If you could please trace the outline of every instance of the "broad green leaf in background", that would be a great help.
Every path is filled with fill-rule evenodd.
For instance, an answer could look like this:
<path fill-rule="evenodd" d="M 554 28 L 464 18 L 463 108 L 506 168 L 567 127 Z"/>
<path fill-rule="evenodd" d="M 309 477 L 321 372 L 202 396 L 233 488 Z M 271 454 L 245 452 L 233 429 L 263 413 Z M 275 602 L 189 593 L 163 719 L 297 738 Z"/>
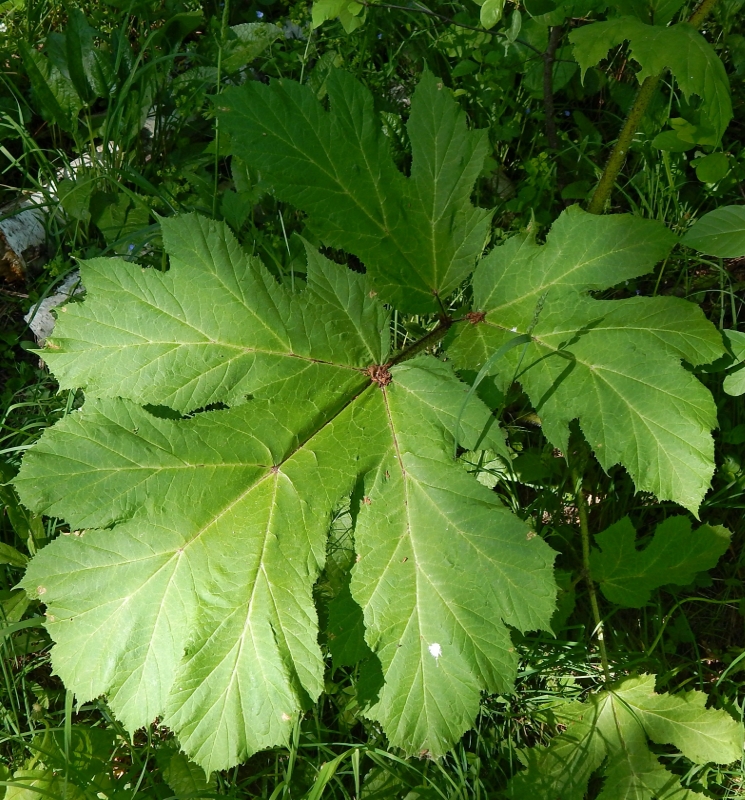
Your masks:
<path fill-rule="evenodd" d="M 0 564 L 8 564 L 13 566 L 22 567 L 26 566 L 28 559 L 25 555 L 10 545 L 0 542 Z"/>
<path fill-rule="evenodd" d="M 278 38 L 282 35 L 282 29 L 278 26 L 271 23 L 244 23 L 229 27 L 227 41 L 223 47 L 222 69 L 227 73 L 233 72 L 247 66 L 254 60 Z"/>
<path fill-rule="evenodd" d="M 680 138 L 678 134 L 675 130 L 666 130 L 656 135 L 652 141 L 652 146 L 661 150 L 665 150 L 673 152 L 685 152 L 694 148 L 697 145 L 693 142 L 686 141 Z"/>
<path fill-rule="evenodd" d="M 92 195 L 90 203 L 90 212 L 91 218 L 103 235 L 106 241 L 116 253 L 125 253 L 130 252 L 137 246 L 142 244 L 143 229 L 149 225 L 150 213 L 145 203 L 137 202 L 129 194 L 119 193 L 97 192 Z"/>
<path fill-rule="evenodd" d="M 72 83 L 46 56 L 28 45 L 24 40 L 18 42 L 25 70 L 44 116 L 49 121 L 55 123 L 68 132 L 73 132 L 77 124 L 77 118 L 83 104 Z"/>
<path fill-rule="evenodd" d="M 675 15 L 684 4 L 685 0 L 616 0 L 611 5 L 622 15 L 632 14 L 637 17 L 643 22 L 660 26 L 664 26 L 671 22 Z"/>
<path fill-rule="evenodd" d="M 66 178 L 60 181 L 57 187 L 57 195 L 64 212 L 74 219 L 86 222 L 91 219 L 90 201 L 95 189 L 95 179 L 89 170 L 81 169 L 77 173 L 74 178 Z"/>
<path fill-rule="evenodd" d="M 672 745 L 696 765 L 711 762 L 727 764 L 741 758 L 743 743 L 742 725 L 722 710 L 705 709 L 706 695 L 698 691 L 676 694 L 655 694 L 655 676 L 647 675 L 625 680 L 597 695 L 591 695 L 585 703 L 564 704 L 552 710 L 553 719 L 567 728 L 545 747 L 541 746 L 522 751 L 520 757 L 526 769 L 511 779 L 507 794 L 515 800 L 584 800 L 591 776 L 602 768 L 604 783 L 597 800 L 703 800 L 704 796 L 684 787 L 678 776 L 667 770 L 649 748 L 648 740 L 661 745 Z"/>
<path fill-rule="evenodd" d="M 95 46 L 95 38 L 100 34 L 89 25 L 83 13 L 78 9 L 70 9 L 68 23 L 64 33 L 66 64 L 72 82 L 78 95 L 84 103 L 89 104 L 97 98 L 107 96 L 116 83 L 111 56 L 108 51 Z"/>
<path fill-rule="evenodd" d="M 328 605 L 327 638 L 327 645 L 332 657 L 334 667 L 352 666 L 370 655 L 370 651 L 364 639 L 364 628 L 362 611 L 352 596 L 349 588 L 346 584 Z"/>
<path fill-rule="evenodd" d="M 667 68 L 672 72 L 686 98 L 696 95 L 701 99 L 701 111 L 714 129 L 716 140 L 720 139 L 732 117 L 729 81 L 724 67 L 715 50 L 695 28 L 687 23 L 680 23 L 667 27 L 646 24 L 634 17 L 622 16 L 575 29 L 568 37 L 574 46 L 574 55 L 584 73 L 605 58 L 610 49 L 628 40 L 630 44 L 630 56 L 642 66 L 636 77 L 641 83 L 646 77 L 657 75 Z"/>
<path fill-rule="evenodd" d="M 116 785 L 112 773 L 112 755 L 116 748 L 116 734 L 109 729 L 76 726 L 71 727 L 69 745 L 65 747 L 64 730 L 48 730 L 34 737 L 29 746 L 33 754 L 33 765 L 14 773 L 5 792 L 4 800 L 37 800 L 41 797 L 49 797 L 62 800 L 98 800 L 102 797 L 112 797 Z"/>
<path fill-rule="evenodd" d="M 201 767 L 188 759 L 184 754 L 174 747 L 164 747 L 156 750 L 155 755 L 158 766 L 162 773 L 163 779 L 174 794 L 175 800 L 197 800 L 204 797 L 214 796 L 216 792 L 216 775 L 207 777 Z"/>
<path fill-rule="evenodd" d="M 705 254 L 723 258 L 737 258 L 745 256 L 745 206 L 733 206 L 720 207 L 702 216 L 685 234 L 681 239 L 682 243 Z"/>
<path fill-rule="evenodd" d="M 723 333 L 729 349 L 734 357 L 734 363 L 729 374 L 724 379 L 723 385 L 724 391 L 733 396 L 739 396 L 745 394 L 745 332 L 730 330 L 725 330 Z"/>
<path fill-rule="evenodd" d="M 16 492 L 11 484 L 17 470 L 0 460 L 0 512 L 6 516 L 16 534 L 22 542 L 30 542 L 33 549 L 34 542 L 43 540 L 46 534 L 41 516 L 31 513 L 20 503 Z"/>
<path fill-rule="evenodd" d="M 727 529 L 721 526 L 702 525 L 694 531 L 688 518 L 683 516 L 674 516 L 658 525 L 650 542 L 640 551 L 635 546 L 636 533 L 628 516 L 594 537 L 599 549 L 593 549 L 591 556 L 591 574 L 608 600 L 624 607 L 639 608 L 647 603 L 654 589 L 667 584 L 687 585 L 692 582 L 697 573 L 713 568 L 728 548 L 731 534 Z"/>
<path fill-rule="evenodd" d="M 0 605 L 2 622 L 7 625 L 20 622 L 30 605 L 30 601 L 26 592 L 19 590 L 9 590 L 5 591 L 0 591 Z"/>
<path fill-rule="evenodd" d="M 388 367 L 389 317 L 367 279 L 308 250 L 307 285 L 297 293 L 276 282 L 259 261 L 245 254 L 225 225 L 193 216 L 162 221 L 171 270 L 164 273 L 114 259 L 82 265 L 87 299 L 66 309 L 45 357 L 61 382 L 86 388 L 86 404 L 48 430 L 26 457 L 15 483 L 26 506 L 67 519 L 75 533 L 58 538 L 31 561 L 22 586 L 46 604 L 55 670 L 82 703 L 105 693 L 114 712 L 131 732 L 159 717 L 207 773 L 236 764 L 255 750 L 287 742 L 296 715 L 323 690 L 323 663 L 312 591 L 324 560 L 330 519 L 359 481 L 365 487 L 354 535 L 358 557 L 350 590 L 367 624 L 366 641 L 381 663 L 386 684 L 368 711 L 405 752 L 445 753 L 474 721 L 481 691 L 505 691 L 515 678 L 516 658 L 506 624 L 521 629 L 547 627 L 554 607 L 553 552 L 452 459 L 452 431 L 467 387 L 456 379 L 450 366 L 427 355 Z M 472 397 L 460 426 L 463 447 L 496 448 L 503 438 L 486 406 Z M 214 403 L 234 406 L 178 419 L 152 408 L 165 405 L 184 413 Z"/>
<path fill-rule="evenodd" d="M 447 88 L 428 72 L 415 90 L 407 127 L 412 147 L 411 176 L 405 177 L 394 165 L 387 142 L 373 109 L 372 94 L 347 73 L 333 69 L 327 81 L 330 111 L 326 113 L 310 88 L 288 80 L 277 80 L 267 85 L 251 81 L 221 95 L 222 119 L 231 136 L 235 154 L 260 172 L 279 198 L 306 212 L 310 226 L 326 245 L 347 250 L 360 258 L 382 299 L 407 312 L 439 312 L 439 299 L 449 296 L 473 270 L 488 233 L 490 212 L 473 206 L 469 198 L 487 153 L 488 143 L 485 131 L 468 131 L 465 117 Z"/>
<path fill-rule="evenodd" d="M 521 25 L 520 41 L 515 43 L 515 49 L 521 56 L 523 63 L 522 67 L 524 74 L 522 85 L 532 96 L 543 97 L 544 87 L 544 73 L 545 65 L 542 59 L 535 57 L 536 49 L 541 52 L 545 51 L 548 45 L 549 37 L 549 26 L 535 19 L 529 19 Z M 572 58 L 571 47 L 559 47 L 556 53 L 556 59 L 553 65 L 552 86 L 554 91 L 559 91 L 568 83 L 579 68 Z M 553 14 L 563 15 L 564 11 L 558 11 Z M 561 20 L 555 24 L 561 24 Z"/>
<path fill-rule="evenodd" d="M 713 361 L 724 352 L 720 334 L 697 307 L 675 298 L 632 298 L 614 301 L 593 299 L 589 294 L 649 272 L 670 250 L 676 238 L 659 223 L 623 215 L 601 218 L 572 207 L 561 214 L 541 247 L 530 234 L 516 236 L 484 257 L 473 278 L 474 308 L 486 317 L 455 331 L 447 350 L 459 369 L 478 370 L 499 347 L 517 334 L 526 333 L 540 311 L 530 344 L 507 353 L 492 369 L 506 389 L 516 378 L 526 390 L 541 420 L 544 434 L 559 449 L 566 452 L 570 422 L 576 418 L 601 465 L 608 469 L 619 462 L 629 471 L 637 487 L 696 511 L 709 485 L 714 468 L 712 430 L 716 425 L 716 409 L 710 393 L 680 363 L 701 364 Z"/>

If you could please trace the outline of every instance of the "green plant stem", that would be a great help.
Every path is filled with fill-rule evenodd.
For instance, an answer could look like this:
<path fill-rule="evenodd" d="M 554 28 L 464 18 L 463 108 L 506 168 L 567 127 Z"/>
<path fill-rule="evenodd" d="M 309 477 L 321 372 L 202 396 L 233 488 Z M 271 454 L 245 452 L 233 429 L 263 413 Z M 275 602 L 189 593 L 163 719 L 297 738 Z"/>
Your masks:
<path fill-rule="evenodd" d="M 392 359 L 391 365 L 400 363 L 413 357 L 425 349 L 435 344 L 444 337 L 453 323 L 461 320 L 453 320 L 443 317 L 437 327 L 428 333 L 421 339 L 402 351 L 399 355 Z"/>
<path fill-rule="evenodd" d="M 574 468 L 572 472 L 581 533 L 583 572 L 587 586 L 599 649 L 601 662 L 606 682 L 609 682 L 611 678 L 606 648 L 604 638 L 603 623 L 598 604 L 596 587 L 590 572 L 590 539 L 587 500 L 584 492 L 582 474 Z"/>
<path fill-rule="evenodd" d="M 589 213 L 602 214 L 620 172 L 625 162 L 628 151 L 645 113 L 664 74 L 664 71 L 657 75 L 647 77 L 642 84 L 631 108 L 605 167 L 604 171 L 587 208 Z M 703 0 L 696 10 L 688 20 L 688 24 L 698 28 L 718 0 Z"/>

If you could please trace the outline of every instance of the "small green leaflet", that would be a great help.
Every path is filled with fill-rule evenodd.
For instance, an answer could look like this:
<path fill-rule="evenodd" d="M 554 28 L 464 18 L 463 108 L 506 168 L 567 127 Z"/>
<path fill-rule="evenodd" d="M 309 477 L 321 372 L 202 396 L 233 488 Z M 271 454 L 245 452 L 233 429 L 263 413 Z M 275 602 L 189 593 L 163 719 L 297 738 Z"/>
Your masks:
<path fill-rule="evenodd" d="M 192 215 L 162 222 L 171 269 L 164 273 L 112 258 L 82 265 L 87 299 L 66 309 L 44 355 L 62 384 L 86 388 L 86 404 L 47 431 L 25 458 L 15 484 L 26 506 L 67 519 L 74 533 L 57 538 L 31 561 L 22 586 L 46 604 L 55 670 L 82 703 L 105 693 L 114 712 L 131 732 L 160 716 L 186 752 L 209 773 L 241 762 L 256 750 L 287 742 L 295 716 L 322 692 L 324 666 L 312 589 L 323 566 L 331 517 L 360 483 L 363 491 L 355 532 L 357 562 L 352 573 L 351 595 L 365 621 L 367 644 L 381 662 L 385 685 L 368 711 L 403 751 L 442 754 L 474 723 L 482 690 L 506 691 L 514 679 L 517 661 L 506 624 L 522 630 L 548 626 L 554 606 L 553 551 L 452 459 L 452 430 L 468 387 L 457 380 L 450 366 L 429 355 L 390 365 L 389 317 L 366 278 L 309 251 L 307 281 L 297 293 L 275 281 L 258 259 L 247 257 L 225 225 Z M 499 448 L 504 437 L 482 401 L 473 397 L 459 422 L 463 447 Z M 153 413 L 152 405 L 193 412 L 212 402 L 232 406 L 174 419 Z"/>
<path fill-rule="evenodd" d="M 547 438 L 563 452 L 567 448 L 570 422 L 576 418 L 601 465 L 607 469 L 620 462 L 631 474 L 638 490 L 650 491 L 662 499 L 672 499 L 695 512 L 708 488 L 714 467 L 711 431 L 716 425 L 716 409 L 711 395 L 681 364 L 681 358 L 693 365 L 712 362 L 724 352 L 720 334 L 697 307 L 674 298 L 634 298 L 612 301 L 593 299 L 588 292 L 602 290 L 650 271 L 671 250 L 676 238 L 659 223 L 623 215 L 597 217 L 572 206 L 554 224 L 543 247 L 529 234 L 515 236 L 483 258 L 473 278 L 474 308 L 486 316 L 454 331 L 447 348 L 458 369 L 477 370 L 507 341 L 531 328 L 539 296 L 547 296 L 528 346 L 510 351 L 493 366 L 504 389 L 517 379 L 532 400 Z"/>
<path fill-rule="evenodd" d="M 407 128 L 412 146 L 411 175 L 407 178 L 396 167 L 374 111 L 372 94 L 346 72 L 332 69 L 327 84 L 331 111 L 326 112 L 310 88 L 285 79 L 268 84 L 250 81 L 221 95 L 222 120 L 230 134 L 235 154 L 261 172 L 278 197 L 304 211 L 313 230 L 326 245 L 348 251 L 361 259 L 382 299 L 409 313 L 439 312 L 438 298 L 450 295 L 473 270 L 487 238 L 491 213 L 471 205 L 470 196 L 487 154 L 488 142 L 485 131 L 468 131 L 465 116 L 446 87 L 426 72 L 413 95 Z"/>
<path fill-rule="evenodd" d="M 481 6 L 480 13 L 480 21 L 482 26 L 487 29 L 494 27 L 502 18 L 505 8 L 506 0 L 476 0 L 477 4 Z"/>
<path fill-rule="evenodd" d="M 737 258 L 745 256 L 745 206 L 723 206 L 702 216 L 685 234 L 680 241 L 685 245 L 706 254 L 722 258 Z"/>
<path fill-rule="evenodd" d="M 703 800 L 704 795 L 685 788 L 677 775 L 666 770 L 649 748 L 648 739 L 657 744 L 672 744 L 687 758 L 697 764 L 712 762 L 725 765 L 742 758 L 743 727 L 722 710 L 706 709 L 706 694 L 696 691 L 677 694 L 655 694 L 655 676 L 646 675 L 625 680 L 582 703 L 567 703 L 551 710 L 553 722 L 567 727 L 545 747 L 540 746 L 521 752 L 520 758 L 526 768 L 510 781 L 507 794 L 514 800 L 584 800 L 591 776 L 602 768 L 603 786 L 597 800 Z"/>
<path fill-rule="evenodd" d="M 574 46 L 574 55 L 584 73 L 605 58 L 609 50 L 628 40 L 630 44 L 630 56 L 642 66 L 637 76 L 640 83 L 648 76 L 655 76 L 668 69 L 672 72 L 686 98 L 696 95 L 702 100 L 701 110 L 720 140 L 732 117 L 729 81 L 724 66 L 712 46 L 695 28 L 687 23 L 679 23 L 668 27 L 646 24 L 632 16 L 622 16 L 575 29 L 568 37 Z"/>
<path fill-rule="evenodd" d="M 599 550 L 594 548 L 591 554 L 591 573 L 607 600 L 625 607 L 640 608 L 648 602 L 654 589 L 667 584 L 687 585 L 692 582 L 696 574 L 714 567 L 729 546 L 731 533 L 722 526 L 702 525 L 694 531 L 689 519 L 683 516 L 674 516 L 658 524 L 652 539 L 643 550 L 637 550 L 635 543 L 636 533 L 629 518 L 625 518 L 594 537 Z"/>

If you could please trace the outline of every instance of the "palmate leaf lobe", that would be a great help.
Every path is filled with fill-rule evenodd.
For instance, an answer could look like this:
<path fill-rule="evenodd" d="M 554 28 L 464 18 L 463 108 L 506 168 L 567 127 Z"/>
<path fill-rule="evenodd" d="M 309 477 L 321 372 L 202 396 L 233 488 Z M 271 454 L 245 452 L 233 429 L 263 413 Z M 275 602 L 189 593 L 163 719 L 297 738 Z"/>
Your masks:
<path fill-rule="evenodd" d="M 325 560 L 326 536 L 333 511 L 362 480 L 366 499 L 358 514 L 352 595 L 364 613 L 367 643 L 381 661 L 385 685 L 368 713 L 380 720 L 392 741 L 408 752 L 444 753 L 474 721 L 481 690 L 505 690 L 514 678 L 516 663 L 506 624 L 519 628 L 547 627 L 554 606 L 553 551 L 452 460 L 452 429 L 466 390 L 447 364 L 425 354 L 396 365 L 389 365 L 388 314 L 370 289 L 369 279 L 309 251 L 307 286 L 297 294 L 275 281 L 258 260 L 245 257 L 226 226 L 193 215 L 164 222 L 164 239 L 172 261 L 166 274 L 114 259 L 82 266 L 89 295 L 82 304 L 68 306 L 45 357 L 63 384 L 85 387 L 86 404 L 47 431 L 25 459 L 16 485 L 26 506 L 65 518 L 76 533 L 58 538 L 33 559 L 22 584 L 46 603 L 55 670 L 82 702 L 105 693 L 117 717 L 132 731 L 158 717 L 176 733 L 182 746 L 207 772 L 236 764 L 258 749 L 286 742 L 294 716 L 322 691 L 324 666 L 311 590 Z M 474 400 L 461 421 L 461 441 L 469 447 L 501 447 L 502 435 L 486 407 Z M 209 402 L 231 406 L 171 420 L 152 414 L 152 404 L 191 412 Z M 390 379 L 373 380 L 376 364 Z"/>
<path fill-rule="evenodd" d="M 620 462 L 630 473 L 638 490 L 649 491 L 661 499 L 672 499 L 695 512 L 708 488 L 714 466 L 711 429 L 716 426 L 716 409 L 709 391 L 680 363 L 699 364 L 712 362 L 723 353 L 721 336 L 695 305 L 670 297 L 599 300 L 589 295 L 648 272 L 672 247 L 676 238 L 659 223 L 623 215 L 596 217 L 573 207 L 562 213 L 542 246 L 529 234 L 517 236 L 491 251 L 480 263 L 473 277 L 474 308 L 485 315 L 482 323 L 457 328 L 448 344 L 448 353 L 459 369 L 479 370 L 500 347 L 516 335 L 531 332 L 532 343 L 508 352 L 492 368 L 505 388 L 515 379 L 523 385 L 541 419 L 544 434 L 557 447 L 566 452 L 570 421 L 576 418 L 601 465 L 607 469 Z"/>
<path fill-rule="evenodd" d="M 486 241 L 491 213 L 471 205 L 470 196 L 487 154 L 486 131 L 468 131 L 465 116 L 446 87 L 428 72 L 423 76 L 411 100 L 411 111 L 407 126 L 412 150 L 411 174 L 407 177 L 396 167 L 374 111 L 372 94 L 348 73 L 332 69 L 327 84 L 331 111 L 325 111 L 309 87 L 285 79 L 270 83 L 248 82 L 221 95 L 222 122 L 230 133 L 235 153 L 259 170 L 278 197 L 307 213 L 309 224 L 326 245 L 349 251 L 361 259 L 382 298 L 404 312 L 423 313 L 440 311 L 438 297 L 446 298 L 470 275 Z"/>

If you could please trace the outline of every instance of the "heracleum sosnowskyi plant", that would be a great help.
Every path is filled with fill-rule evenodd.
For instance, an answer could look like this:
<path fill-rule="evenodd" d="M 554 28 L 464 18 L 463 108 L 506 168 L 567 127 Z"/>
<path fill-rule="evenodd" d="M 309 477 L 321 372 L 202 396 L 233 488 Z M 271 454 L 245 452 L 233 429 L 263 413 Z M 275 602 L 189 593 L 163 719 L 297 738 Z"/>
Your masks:
<path fill-rule="evenodd" d="M 209 772 L 236 764 L 258 749 L 287 742 L 296 715 L 323 691 L 323 660 L 312 588 L 325 560 L 327 531 L 334 511 L 351 500 L 356 558 L 351 574 L 349 613 L 365 631 L 368 702 L 362 713 L 380 723 L 391 744 L 409 754 L 443 755 L 475 721 L 481 692 L 509 692 L 518 665 L 509 630 L 547 629 L 554 607 L 553 551 L 453 458 L 454 438 L 463 449 L 507 452 L 497 418 L 459 379 L 455 370 L 487 370 L 504 389 L 516 379 L 529 395 L 551 444 L 566 451 L 574 418 L 602 466 L 624 465 L 638 488 L 696 511 L 712 479 L 715 408 L 710 394 L 682 364 L 708 364 L 724 352 L 721 336 L 694 305 L 668 297 L 599 301 L 590 294 L 647 273 L 670 252 L 677 239 L 660 223 L 624 215 L 596 217 L 572 206 L 559 217 L 542 245 L 526 232 L 482 256 L 491 214 L 472 205 L 470 195 L 486 154 L 486 134 L 469 129 L 448 88 L 426 73 L 413 96 L 408 128 L 413 160 L 408 177 L 395 168 L 367 91 L 344 71 L 328 78 L 329 112 L 308 88 L 290 81 L 250 82 L 220 95 L 222 120 L 236 154 L 263 175 L 278 197 L 306 214 L 308 227 L 325 245 L 354 255 L 365 265 L 365 275 L 331 261 L 308 245 L 306 280 L 281 283 L 241 247 L 225 225 L 193 214 L 161 222 L 171 268 L 165 273 L 118 259 L 95 259 L 81 265 L 87 299 L 65 307 L 43 356 L 63 388 L 83 388 L 86 404 L 50 429 L 26 455 L 15 485 L 28 508 L 67 519 L 73 533 L 56 539 L 31 561 L 22 586 L 46 604 L 55 670 L 81 702 L 105 694 L 116 716 L 132 731 L 158 718 L 175 733 L 183 749 Z M 391 351 L 390 309 L 439 317 L 434 329 L 400 352 Z M 473 306 L 452 317 L 447 299 L 470 280 Z M 527 343 L 507 349 L 521 335 Z"/>

